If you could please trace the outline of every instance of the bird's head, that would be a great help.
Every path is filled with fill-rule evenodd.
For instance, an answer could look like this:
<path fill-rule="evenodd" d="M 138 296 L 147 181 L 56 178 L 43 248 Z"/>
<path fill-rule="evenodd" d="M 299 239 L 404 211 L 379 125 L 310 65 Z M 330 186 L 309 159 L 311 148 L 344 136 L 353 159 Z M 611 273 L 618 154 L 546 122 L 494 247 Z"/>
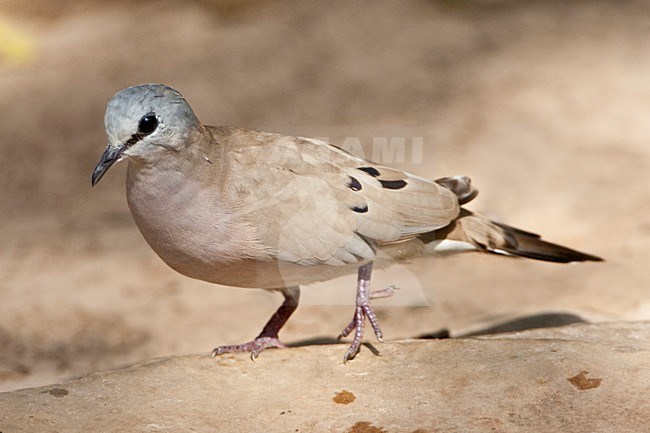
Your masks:
<path fill-rule="evenodd" d="M 105 116 L 105 127 L 108 138 L 108 144 L 92 174 L 92 185 L 96 185 L 111 166 L 125 157 L 135 158 L 146 162 L 153 163 L 169 154 L 180 151 L 192 141 L 192 136 L 201 132 L 203 128 L 189 105 L 180 93 L 168 86 L 160 84 L 143 84 L 124 89 L 115 94 L 108 104 Z"/>

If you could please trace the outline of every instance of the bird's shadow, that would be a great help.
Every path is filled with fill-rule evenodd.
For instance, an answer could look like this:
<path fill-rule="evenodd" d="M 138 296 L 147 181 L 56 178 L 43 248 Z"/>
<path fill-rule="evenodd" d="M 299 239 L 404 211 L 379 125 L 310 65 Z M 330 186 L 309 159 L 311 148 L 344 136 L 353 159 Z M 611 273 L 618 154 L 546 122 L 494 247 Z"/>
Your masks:
<path fill-rule="evenodd" d="M 474 337 L 479 336 L 509 333 L 537 329 L 562 327 L 578 323 L 586 323 L 584 319 L 577 315 L 569 313 L 542 313 L 532 315 L 522 316 L 470 332 L 458 334 L 451 337 L 448 330 L 445 329 L 437 332 L 421 334 L 416 338 L 425 339 L 456 338 Z"/>
<path fill-rule="evenodd" d="M 419 335 L 413 338 L 420 339 L 437 339 L 460 338 L 516 332 L 535 329 L 560 327 L 578 323 L 584 323 L 587 321 L 577 315 L 569 313 L 542 313 L 531 315 L 523 316 L 492 325 L 488 327 L 470 332 L 454 335 L 453 337 L 448 329 L 443 329 Z M 288 344 L 291 347 L 299 347 L 317 345 L 327 345 L 343 343 L 343 340 L 324 336 L 312 338 L 298 341 Z M 378 354 L 377 349 L 369 343 L 364 343 L 373 353 Z"/>

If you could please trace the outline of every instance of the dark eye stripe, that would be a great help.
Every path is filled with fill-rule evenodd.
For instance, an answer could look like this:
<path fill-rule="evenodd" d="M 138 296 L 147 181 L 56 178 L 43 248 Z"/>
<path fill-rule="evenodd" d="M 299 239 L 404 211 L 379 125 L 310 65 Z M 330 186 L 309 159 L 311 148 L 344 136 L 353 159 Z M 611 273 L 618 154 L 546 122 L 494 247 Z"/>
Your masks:
<path fill-rule="evenodd" d="M 138 133 L 133 134 L 125 144 L 126 147 L 128 147 L 136 143 L 142 139 L 145 135 L 141 133 L 138 132 Z"/>
<path fill-rule="evenodd" d="M 368 210 L 368 206 L 366 205 L 362 206 L 356 206 L 352 208 L 353 211 L 359 213 L 366 213 Z"/>

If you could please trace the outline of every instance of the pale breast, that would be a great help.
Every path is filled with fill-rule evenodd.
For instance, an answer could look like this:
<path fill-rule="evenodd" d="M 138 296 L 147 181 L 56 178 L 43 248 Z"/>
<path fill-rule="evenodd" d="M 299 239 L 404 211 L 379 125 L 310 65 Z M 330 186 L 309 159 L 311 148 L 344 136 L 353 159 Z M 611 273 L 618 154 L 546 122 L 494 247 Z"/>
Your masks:
<path fill-rule="evenodd" d="M 140 231 L 153 250 L 172 268 L 187 276 L 226 285 L 231 271 L 227 269 L 229 264 L 250 259 L 265 261 L 270 259 L 269 253 L 257 238 L 254 229 L 246 224 L 236 213 L 231 206 L 226 206 L 221 201 L 218 188 L 205 188 L 203 182 L 188 176 L 177 170 L 165 170 L 158 167 L 154 171 L 130 161 L 127 176 L 127 198 L 130 210 Z"/>

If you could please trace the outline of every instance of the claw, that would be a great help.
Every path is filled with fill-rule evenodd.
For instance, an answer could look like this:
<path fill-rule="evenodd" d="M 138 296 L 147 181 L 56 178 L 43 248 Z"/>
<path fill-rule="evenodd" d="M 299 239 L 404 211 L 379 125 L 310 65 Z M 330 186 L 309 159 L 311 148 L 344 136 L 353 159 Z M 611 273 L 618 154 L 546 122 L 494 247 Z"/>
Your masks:
<path fill-rule="evenodd" d="M 353 350 L 351 346 L 345 353 L 343 359 L 343 363 L 345 364 L 356 356 L 356 353 L 358 353 L 358 349 L 356 352 L 351 351 Z"/>
<path fill-rule="evenodd" d="M 355 315 L 350 323 L 341 332 L 337 338 L 337 342 L 344 338 L 346 337 L 355 329 L 356 325 L 356 313 L 355 311 Z"/>

